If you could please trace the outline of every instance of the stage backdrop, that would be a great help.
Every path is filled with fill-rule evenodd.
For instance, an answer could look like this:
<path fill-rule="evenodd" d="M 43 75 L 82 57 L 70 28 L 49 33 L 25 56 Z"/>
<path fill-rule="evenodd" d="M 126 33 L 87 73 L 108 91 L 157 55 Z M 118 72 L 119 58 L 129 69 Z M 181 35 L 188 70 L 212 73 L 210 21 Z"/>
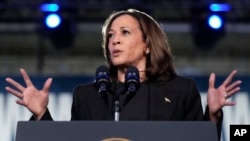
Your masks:
<path fill-rule="evenodd" d="M 54 119 L 58 121 L 70 121 L 70 114 L 72 98 L 72 92 L 74 88 L 77 84 L 90 82 L 95 80 L 94 78 L 86 76 L 53 76 L 53 83 L 50 90 L 49 108 Z M 30 119 L 31 113 L 23 107 L 15 103 L 16 97 L 10 94 L 5 91 L 5 86 L 8 85 L 5 81 L 5 76 L 1 76 L 0 79 L 0 141 L 15 141 L 15 136 L 17 121 L 26 121 Z M 250 109 L 249 111 L 250 103 L 250 76 L 239 76 L 234 79 L 241 79 L 243 82 L 241 86 L 241 91 L 234 96 L 230 100 L 236 101 L 237 105 L 233 107 L 227 107 L 223 108 L 224 114 L 223 126 L 222 133 L 222 141 L 229 141 L 229 130 L 230 124 L 250 124 Z M 204 76 L 196 76 L 198 77 L 191 76 L 187 76 L 195 79 L 201 94 L 203 107 L 204 108 L 206 104 L 206 93 L 208 85 L 208 77 Z M 48 76 L 31 76 L 31 78 L 37 88 L 41 89 L 44 83 Z M 220 85 L 226 76 L 217 76 L 216 86 Z M 7 76 L 13 78 L 19 82 L 24 83 L 20 76 Z"/>

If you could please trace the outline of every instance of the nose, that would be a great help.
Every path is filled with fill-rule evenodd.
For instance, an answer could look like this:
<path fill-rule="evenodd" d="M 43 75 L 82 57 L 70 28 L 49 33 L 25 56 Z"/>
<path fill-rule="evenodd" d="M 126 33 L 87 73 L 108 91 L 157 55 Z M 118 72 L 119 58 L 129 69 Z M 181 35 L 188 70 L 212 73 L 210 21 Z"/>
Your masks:
<path fill-rule="evenodd" d="M 114 45 L 122 43 L 120 41 L 119 35 L 115 35 L 112 39 L 112 44 Z"/>
<path fill-rule="evenodd" d="M 120 41 L 114 41 L 113 44 L 114 45 L 120 44 Z"/>

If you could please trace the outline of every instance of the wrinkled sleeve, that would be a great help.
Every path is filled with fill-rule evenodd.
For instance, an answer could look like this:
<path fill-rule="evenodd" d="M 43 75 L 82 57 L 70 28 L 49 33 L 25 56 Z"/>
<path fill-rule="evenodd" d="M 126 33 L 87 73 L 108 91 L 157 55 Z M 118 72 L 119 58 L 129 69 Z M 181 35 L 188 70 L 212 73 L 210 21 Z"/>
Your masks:
<path fill-rule="evenodd" d="M 220 113 L 221 111 L 221 116 L 217 123 L 216 122 L 217 130 L 218 138 L 220 141 L 222 128 L 223 115 L 223 111 L 221 109 Z M 206 121 L 210 121 L 209 112 L 209 108 L 207 105 L 206 108 L 204 116 L 204 120 Z"/>
<path fill-rule="evenodd" d="M 47 120 L 52 121 L 53 121 L 53 119 L 48 109 L 46 111 L 40 120 L 41 121 Z M 36 120 L 34 116 L 34 114 L 30 119 L 30 121 L 35 121 Z"/>

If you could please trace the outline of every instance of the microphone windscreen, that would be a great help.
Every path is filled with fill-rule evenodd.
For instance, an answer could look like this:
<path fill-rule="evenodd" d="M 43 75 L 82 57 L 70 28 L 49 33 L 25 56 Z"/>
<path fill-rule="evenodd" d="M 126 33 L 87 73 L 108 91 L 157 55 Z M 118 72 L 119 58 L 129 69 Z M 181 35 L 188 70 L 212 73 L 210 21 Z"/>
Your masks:
<path fill-rule="evenodd" d="M 106 73 L 109 77 L 109 70 L 107 66 L 103 65 L 99 66 L 96 70 L 96 76 L 99 75 L 100 71 L 102 73 Z"/>
<path fill-rule="evenodd" d="M 139 76 L 139 72 L 137 68 L 133 66 L 131 66 L 127 68 L 126 74 L 133 73 L 135 73 L 137 75 L 138 74 Z"/>
<path fill-rule="evenodd" d="M 135 84 L 135 90 L 138 90 L 139 86 L 140 88 L 140 83 L 139 72 L 137 68 L 133 66 L 129 66 L 131 67 L 128 67 L 125 75 L 125 84 L 127 88 L 129 88 L 133 85 Z"/>

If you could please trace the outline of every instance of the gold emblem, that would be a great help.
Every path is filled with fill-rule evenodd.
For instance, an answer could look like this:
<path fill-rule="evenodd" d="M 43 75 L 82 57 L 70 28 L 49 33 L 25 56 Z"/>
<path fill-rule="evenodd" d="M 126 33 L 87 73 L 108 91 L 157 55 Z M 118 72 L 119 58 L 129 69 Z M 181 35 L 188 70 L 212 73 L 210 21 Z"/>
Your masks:
<path fill-rule="evenodd" d="M 166 103 L 171 103 L 171 100 L 166 97 L 164 98 Z"/>
<path fill-rule="evenodd" d="M 124 138 L 108 138 L 101 140 L 102 141 L 131 141 L 131 140 Z"/>

